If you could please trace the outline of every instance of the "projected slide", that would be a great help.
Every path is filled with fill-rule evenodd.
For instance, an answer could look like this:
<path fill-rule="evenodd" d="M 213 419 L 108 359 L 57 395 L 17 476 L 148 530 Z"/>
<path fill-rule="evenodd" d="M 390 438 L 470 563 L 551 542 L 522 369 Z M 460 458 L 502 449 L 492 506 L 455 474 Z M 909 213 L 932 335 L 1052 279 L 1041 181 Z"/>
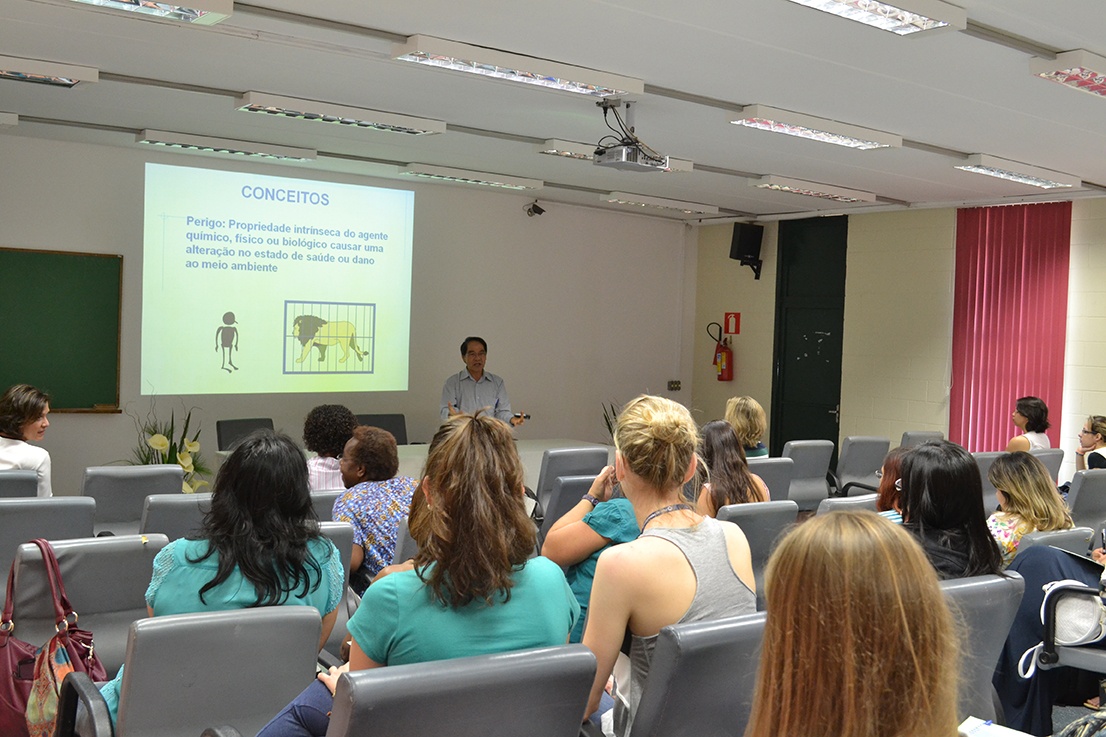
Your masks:
<path fill-rule="evenodd" d="M 402 391 L 408 388 L 413 193 L 408 191 L 154 164 L 146 165 L 142 321 L 142 394 L 190 394 L 381 391 Z"/>

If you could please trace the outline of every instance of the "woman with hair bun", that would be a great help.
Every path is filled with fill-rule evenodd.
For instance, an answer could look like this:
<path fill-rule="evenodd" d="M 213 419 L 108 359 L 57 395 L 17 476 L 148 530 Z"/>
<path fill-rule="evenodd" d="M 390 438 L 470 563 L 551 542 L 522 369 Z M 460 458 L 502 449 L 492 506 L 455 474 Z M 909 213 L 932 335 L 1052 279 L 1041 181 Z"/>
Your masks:
<path fill-rule="evenodd" d="M 1091 415 L 1087 419 L 1079 436 L 1079 445 L 1076 450 L 1076 470 L 1106 468 L 1106 416 Z"/>
<path fill-rule="evenodd" d="M 606 549 L 601 555 L 596 566 L 583 642 L 597 656 L 598 668 L 585 718 L 598 709 L 627 629 L 631 634 L 631 682 L 615 684 L 614 730 L 619 736 L 628 734 L 647 674 L 659 630 L 667 625 L 724 618 L 755 611 L 755 584 L 748 542 L 738 526 L 703 516 L 683 500 L 682 488 L 696 473 L 697 428 L 686 407 L 661 397 L 641 396 L 628 403 L 618 416 L 615 432 L 615 475 L 634 512 L 642 533 L 636 540 Z"/>
<path fill-rule="evenodd" d="M 1050 441 L 1045 432 L 1050 426 L 1048 418 L 1048 406 L 1040 399 L 1033 396 L 1020 397 L 1016 402 L 1016 408 L 1011 417 L 1014 424 L 1022 431 L 1021 435 L 1016 436 L 1010 440 L 1006 448 L 1006 452 L 1027 451 L 1038 449 L 1047 449 L 1051 447 Z"/>
<path fill-rule="evenodd" d="M 835 512 L 810 519 L 787 534 L 772 554 L 765 573 L 767 616 L 752 712 L 744 737 L 774 737 L 785 735 L 852 737 L 956 737 L 958 726 L 957 706 L 959 669 L 958 645 L 953 616 L 923 551 L 905 530 L 869 512 Z M 905 694 L 910 707 L 899 706 L 894 701 Z"/>
<path fill-rule="evenodd" d="M 51 497 L 51 461 L 49 453 L 44 449 L 30 444 L 30 441 L 41 441 L 49 424 L 47 416 L 50 412 L 50 396 L 32 386 L 25 384 L 11 386 L 0 398 L 0 470 L 35 470 L 37 478 L 37 497 Z"/>

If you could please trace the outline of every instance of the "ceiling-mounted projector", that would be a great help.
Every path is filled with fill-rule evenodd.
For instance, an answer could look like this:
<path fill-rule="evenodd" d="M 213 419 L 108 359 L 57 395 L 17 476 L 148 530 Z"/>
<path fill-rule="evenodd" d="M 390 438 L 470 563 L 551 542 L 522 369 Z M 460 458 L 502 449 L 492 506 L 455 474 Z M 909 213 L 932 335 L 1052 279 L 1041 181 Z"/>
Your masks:
<path fill-rule="evenodd" d="M 629 171 L 643 172 L 654 171 L 664 171 L 667 167 L 667 157 L 659 157 L 651 155 L 643 150 L 638 144 L 629 144 L 596 149 L 593 161 L 595 165 Z"/>

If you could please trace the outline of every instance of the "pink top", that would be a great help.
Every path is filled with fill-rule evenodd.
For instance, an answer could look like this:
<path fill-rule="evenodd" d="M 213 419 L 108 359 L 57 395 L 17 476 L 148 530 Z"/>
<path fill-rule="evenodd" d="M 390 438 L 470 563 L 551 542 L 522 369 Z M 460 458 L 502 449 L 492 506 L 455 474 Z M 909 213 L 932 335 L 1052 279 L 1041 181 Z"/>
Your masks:
<path fill-rule="evenodd" d="M 310 491 L 316 491 L 340 489 L 345 488 L 341 475 L 339 458 L 315 457 L 307 460 Z"/>

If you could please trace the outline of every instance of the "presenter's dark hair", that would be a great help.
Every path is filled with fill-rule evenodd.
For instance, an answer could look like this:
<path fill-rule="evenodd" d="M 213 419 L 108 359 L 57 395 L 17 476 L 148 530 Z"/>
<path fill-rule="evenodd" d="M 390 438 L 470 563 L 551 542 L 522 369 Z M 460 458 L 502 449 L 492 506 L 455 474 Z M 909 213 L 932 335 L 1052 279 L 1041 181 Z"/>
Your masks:
<path fill-rule="evenodd" d="M 415 559 L 416 572 L 430 589 L 432 596 L 443 604 L 455 609 L 476 600 L 492 604 L 509 598 L 514 570 L 526 562 L 536 546 L 536 530 L 524 506 L 524 472 L 512 435 L 507 424 L 488 416 L 464 414 L 451 417 L 438 432 L 444 438 L 428 455 L 423 478 L 429 497 L 418 554 Z"/>
<path fill-rule="evenodd" d="M 759 501 L 759 491 L 748 467 L 744 450 L 732 425 L 723 420 L 709 422 L 702 427 L 699 448 L 699 454 L 705 464 L 709 474 L 711 503 L 716 511 L 727 505 Z"/>
<path fill-rule="evenodd" d="M 37 420 L 43 415 L 50 398 L 47 394 L 28 384 L 17 384 L 8 388 L 0 398 L 0 435 L 14 439 L 22 440 L 22 427 Z"/>
<path fill-rule="evenodd" d="M 356 417 L 346 406 L 335 404 L 319 405 L 312 409 L 305 418 L 303 437 L 307 449 L 322 456 L 339 457 L 357 425 Z"/>
<path fill-rule="evenodd" d="M 1033 396 L 1027 396 L 1016 400 L 1016 411 L 1027 418 L 1026 429 L 1031 432 L 1044 432 L 1051 426 L 1048 417 L 1048 409 L 1043 400 Z"/>
<path fill-rule="evenodd" d="M 365 469 L 365 481 L 374 482 L 384 481 L 393 478 L 398 471 L 399 466 L 397 444 L 393 435 L 388 431 L 375 427 L 362 425 L 354 428 L 352 436 L 356 441 L 351 449 L 349 461 Z"/>
<path fill-rule="evenodd" d="M 315 560 L 308 550 L 308 541 L 320 535 L 318 520 L 312 505 L 309 489 L 307 469 L 302 452 L 290 437 L 268 430 L 259 430 L 246 437 L 223 463 L 215 480 L 210 510 L 204 517 L 200 538 L 210 543 L 207 552 L 192 562 L 199 562 L 217 553 L 218 567 L 214 578 L 199 590 L 200 599 L 204 602 L 204 594 L 224 582 L 237 567 L 256 590 L 255 606 L 281 605 L 290 595 L 303 596 L 319 587 L 323 576 L 322 561 Z"/>
<path fill-rule="evenodd" d="M 921 443 L 903 457 L 901 472 L 902 487 L 900 501 L 905 526 L 912 531 L 945 540 L 952 546 L 964 549 L 968 556 L 968 565 L 964 575 L 970 576 L 1000 573 L 1002 563 L 1000 552 L 987 526 L 982 500 L 982 481 L 977 463 L 968 451 L 961 446 L 946 440 L 935 440 Z"/>
<path fill-rule="evenodd" d="M 468 344 L 473 341 L 478 342 L 482 345 L 486 353 L 487 350 L 487 343 L 483 338 L 475 336 L 469 336 L 461 343 L 460 352 L 463 358 L 466 354 Z"/>

